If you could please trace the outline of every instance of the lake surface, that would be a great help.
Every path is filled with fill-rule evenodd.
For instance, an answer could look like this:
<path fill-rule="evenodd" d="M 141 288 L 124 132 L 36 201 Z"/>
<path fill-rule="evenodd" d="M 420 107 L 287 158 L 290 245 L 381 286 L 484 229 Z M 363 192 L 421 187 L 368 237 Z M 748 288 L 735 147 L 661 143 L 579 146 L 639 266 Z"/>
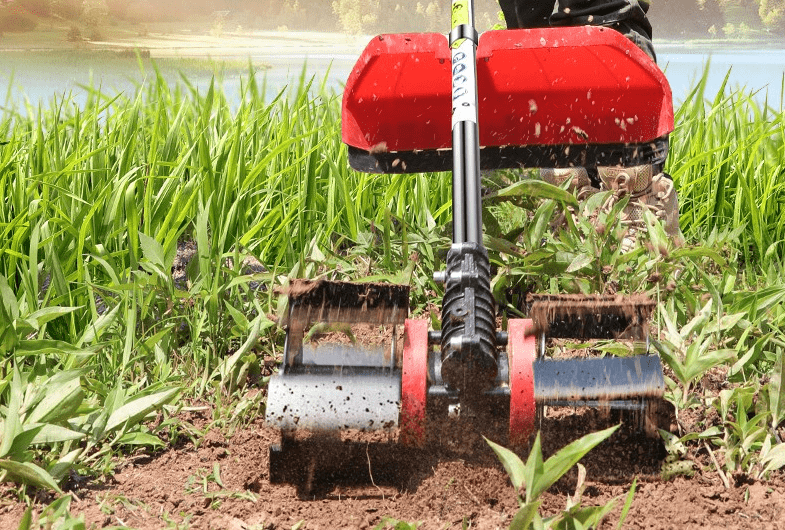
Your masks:
<path fill-rule="evenodd" d="M 165 79 L 177 83 L 182 72 L 199 89 L 208 87 L 214 69 L 206 59 L 229 62 L 231 66 L 224 72 L 221 83 L 230 101 L 237 99 L 242 85 L 248 78 L 247 62 L 270 67 L 257 73 L 257 81 L 266 83 L 268 98 L 288 85 L 296 84 L 305 67 L 306 77 L 314 76 L 318 84 L 327 77 L 327 85 L 338 93 L 368 39 L 348 38 L 339 42 L 320 40 L 318 34 L 291 35 L 277 43 L 268 36 L 261 46 L 228 47 L 187 53 L 191 57 L 184 59 L 173 57 L 185 49 L 169 49 L 166 56 L 155 60 Z M 67 51 L 63 50 L 15 51 L 0 51 L 0 99 L 5 107 L 14 107 L 23 111 L 26 100 L 31 105 L 46 104 L 56 95 L 70 94 L 79 103 L 86 98 L 85 85 L 99 87 L 110 95 L 120 91 L 133 94 L 138 86 L 153 75 L 149 60 L 142 70 L 135 58 L 120 58 L 113 52 Z M 752 49 L 747 45 L 715 47 L 708 49 L 682 43 L 656 42 L 659 66 L 665 71 L 671 85 L 676 107 L 683 100 L 701 76 L 706 65 L 710 65 L 706 96 L 714 97 L 730 70 L 729 89 L 743 88 L 748 92 L 756 92 L 759 100 L 768 97 L 769 104 L 777 109 L 781 106 L 783 76 L 785 72 L 785 48 Z"/>

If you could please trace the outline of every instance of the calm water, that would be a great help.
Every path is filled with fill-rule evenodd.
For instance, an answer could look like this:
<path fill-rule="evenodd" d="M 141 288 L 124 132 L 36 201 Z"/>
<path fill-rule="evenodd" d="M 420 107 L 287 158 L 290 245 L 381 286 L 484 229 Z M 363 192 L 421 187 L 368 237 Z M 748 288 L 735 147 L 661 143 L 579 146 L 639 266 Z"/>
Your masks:
<path fill-rule="evenodd" d="M 151 76 L 152 71 L 148 63 L 145 72 L 141 71 L 135 59 L 122 59 L 111 53 L 28 52 L 0 52 L 0 101 L 6 101 L 5 106 L 24 107 L 26 101 L 33 105 L 46 104 L 56 95 L 70 94 L 79 102 L 86 98 L 83 85 L 93 85 L 113 94 L 120 91 L 132 94 L 138 85 Z M 779 109 L 785 65 L 785 49 L 757 49 L 724 47 L 708 51 L 671 43 L 657 43 L 658 59 L 671 84 L 675 103 L 677 107 L 701 75 L 706 65 L 710 65 L 707 94 L 713 97 L 730 69 L 729 88 L 743 88 L 747 91 L 756 91 L 760 100 L 767 96 L 770 104 Z M 363 45 L 362 44 L 343 46 L 339 53 L 326 54 L 323 45 L 309 49 L 303 45 L 294 51 L 275 55 L 269 52 L 214 56 L 212 58 L 230 60 L 235 67 L 224 74 L 222 84 L 230 100 L 237 98 L 248 71 L 242 65 L 250 60 L 255 64 L 267 64 L 270 68 L 257 74 L 259 83 L 266 82 L 268 97 L 290 84 L 296 84 L 305 65 L 307 76 L 314 76 L 319 83 L 328 75 L 327 85 L 339 92 Z M 164 76 L 171 81 L 179 81 L 181 70 L 191 83 L 200 88 L 206 88 L 212 76 L 212 68 L 202 60 L 191 60 L 161 59 L 156 62 Z"/>

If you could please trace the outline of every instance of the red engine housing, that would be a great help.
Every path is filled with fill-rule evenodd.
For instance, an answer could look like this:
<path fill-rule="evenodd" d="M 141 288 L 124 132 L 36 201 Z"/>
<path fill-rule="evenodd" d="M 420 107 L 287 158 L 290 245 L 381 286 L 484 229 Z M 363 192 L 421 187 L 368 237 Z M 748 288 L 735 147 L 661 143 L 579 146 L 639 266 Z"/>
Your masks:
<path fill-rule="evenodd" d="M 639 146 L 664 138 L 673 130 L 673 111 L 670 87 L 663 73 L 647 55 L 617 31 L 601 27 L 576 27 L 491 31 L 482 34 L 477 52 L 478 109 L 481 147 L 492 152 L 535 146 L 544 147 L 541 151 L 552 158 L 567 146 L 608 146 L 610 151 Z M 431 33 L 381 35 L 371 40 L 350 74 L 343 96 L 342 138 L 355 156 L 365 154 L 375 160 L 377 172 L 385 172 L 384 159 L 405 158 L 404 152 L 421 159 L 431 151 L 430 159 L 442 160 L 435 165 L 444 166 L 451 144 L 451 91 L 450 50 L 445 35 Z M 509 167 L 525 165 L 527 153 L 494 163 L 491 156 L 484 156 L 483 167 Z M 580 159 L 560 162 L 552 165 L 569 165 L 588 162 Z M 397 166 L 397 172 L 411 172 Z M 372 166 L 357 169 L 374 170 Z"/>

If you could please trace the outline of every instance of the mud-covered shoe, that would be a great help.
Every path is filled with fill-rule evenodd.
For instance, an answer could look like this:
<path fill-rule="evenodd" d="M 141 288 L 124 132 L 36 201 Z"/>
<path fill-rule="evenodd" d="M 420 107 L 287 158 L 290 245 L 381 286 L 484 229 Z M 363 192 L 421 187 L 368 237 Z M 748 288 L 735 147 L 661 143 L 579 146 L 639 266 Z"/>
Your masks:
<path fill-rule="evenodd" d="M 629 167 L 597 167 L 603 190 L 610 190 L 614 192 L 606 206 L 609 210 L 619 200 L 628 195 L 630 199 L 622 214 L 622 222 L 629 228 L 622 242 L 622 250 L 626 252 L 633 248 L 637 240 L 637 232 L 645 228 L 643 211 L 648 208 L 663 224 L 663 228 L 678 247 L 684 242 L 679 226 L 678 198 L 671 177 L 665 173 L 654 174 L 651 164 Z"/>
<path fill-rule="evenodd" d="M 585 167 L 579 166 L 568 168 L 539 168 L 539 178 L 548 183 L 556 186 L 560 186 L 569 179 L 571 181 L 567 189 L 576 194 L 578 200 L 584 200 L 600 190 L 593 187 Z"/>

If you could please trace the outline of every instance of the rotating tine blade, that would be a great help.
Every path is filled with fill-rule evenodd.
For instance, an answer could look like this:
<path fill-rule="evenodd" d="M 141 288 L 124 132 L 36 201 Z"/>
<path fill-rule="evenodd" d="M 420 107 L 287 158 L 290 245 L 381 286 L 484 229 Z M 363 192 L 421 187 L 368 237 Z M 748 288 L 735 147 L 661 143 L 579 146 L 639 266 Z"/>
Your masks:
<path fill-rule="evenodd" d="M 286 322 L 287 336 L 283 365 L 279 373 L 271 378 L 268 389 L 267 424 L 286 430 L 390 429 L 397 426 L 400 406 L 400 360 L 395 348 L 397 326 L 403 324 L 408 314 L 409 287 L 404 285 L 326 281 L 295 280 L 290 286 L 288 295 L 289 305 Z M 360 344 L 350 329 L 359 324 L 375 325 L 388 344 Z M 327 338 L 314 341 L 305 340 L 309 327 L 328 324 L 324 329 Z M 333 324 L 342 325 L 350 340 L 339 338 Z"/>
<path fill-rule="evenodd" d="M 369 283 L 356 283 L 321 280 L 294 280 L 288 289 L 289 300 L 288 325 L 299 322 L 304 326 L 320 322 L 363 323 L 399 325 L 403 323 L 408 314 L 409 290 L 408 285 Z"/>
<path fill-rule="evenodd" d="M 289 306 L 285 323 L 288 331 L 287 338 L 287 363 L 291 366 L 297 362 L 294 356 L 289 354 L 294 351 L 297 356 L 301 348 L 304 332 L 314 324 L 363 324 L 401 326 L 408 315 L 409 289 L 408 285 L 369 283 L 354 283 L 338 281 L 316 280 L 294 280 L 289 287 L 288 296 Z"/>
<path fill-rule="evenodd" d="M 538 403 L 569 405 L 613 403 L 618 407 L 636 406 L 634 400 L 662 397 L 665 387 L 661 360 L 657 354 L 619 357 L 556 359 L 539 358 L 534 363 L 535 397 Z M 642 342 L 648 340 L 648 320 L 654 308 L 654 302 L 645 295 L 530 295 L 526 298 L 534 324 L 531 333 L 556 338 L 585 339 L 624 339 Z"/>

